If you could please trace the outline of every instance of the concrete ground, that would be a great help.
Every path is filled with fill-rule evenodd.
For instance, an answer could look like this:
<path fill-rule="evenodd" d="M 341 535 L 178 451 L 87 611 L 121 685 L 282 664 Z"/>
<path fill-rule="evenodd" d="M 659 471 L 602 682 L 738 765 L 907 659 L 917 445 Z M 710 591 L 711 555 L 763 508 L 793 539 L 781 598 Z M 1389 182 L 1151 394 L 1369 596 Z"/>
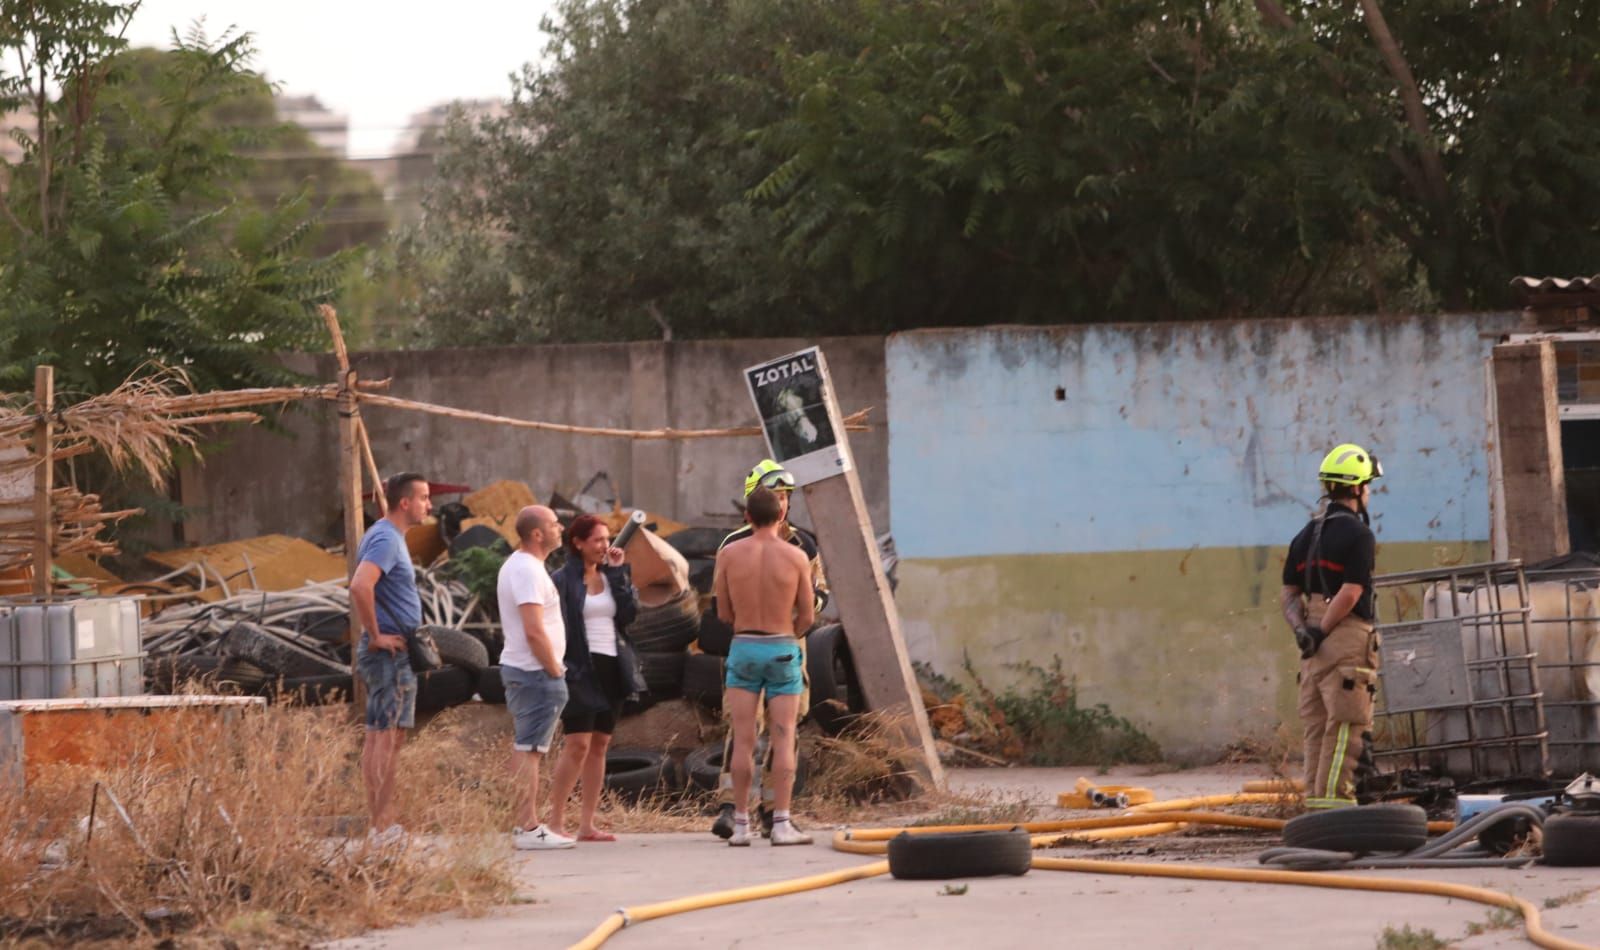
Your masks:
<path fill-rule="evenodd" d="M 1341 948 L 1378 946 L 1386 927 L 1427 929 L 1454 946 L 1477 948 L 1529 946 L 1519 923 L 1470 935 L 1490 922 L 1491 907 L 1430 896 L 1364 893 L 1319 888 L 1171 880 L 1033 870 L 1021 877 L 974 879 L 962 895 L 945 894 L 942 882 L 899 881 L 883 876 L 789 896 L 699 911 L 637 924 L 610 938 L 607 948 L 815 948 L 1042 947 L 1084 943 L 1141 947 L 1232 947 L 1249 943 Z M 809 848 L 774 849 L 759 840 L 747 849 L 731 849 L 708 833 L 625 835 L 616 844 L 588 845 L 564 852 L 518 853 L 513 859 L 525 900 L 476 919 L 442 917 L 341 942 L 338 950 L 566 947 L 582 937 L 618 908 L 855 866 L 876 859 L 835 852 L 825 844 L 831 829 L 811 828 L 819 843 Z M 989 792 L 1005 800 L 1024 798 L 1049 806 L 1083 774 L 1105 783 L 1145 785 L 1163 799 L 1237 791 L 1245 780 L 1268 777 L 1256 767 L 1238 765 L 1152 774 L 1143 768 L 1119 769 L 1101 777 L 1082 769 L 955 770 L 949 775 L 952 792 Z M 1600 873 L 1597 869 L 1524 868 L 1350 873 L 1463 883 L 1513 893 L 1542 907 L 1545 926 L 1558 937 L 1600 946 Z M 1256 845 L 1220 849 L 1209 859 L 1150 852 L 1152 840 L 1044 851 L 1055 856 L 1253 867 Z"/>

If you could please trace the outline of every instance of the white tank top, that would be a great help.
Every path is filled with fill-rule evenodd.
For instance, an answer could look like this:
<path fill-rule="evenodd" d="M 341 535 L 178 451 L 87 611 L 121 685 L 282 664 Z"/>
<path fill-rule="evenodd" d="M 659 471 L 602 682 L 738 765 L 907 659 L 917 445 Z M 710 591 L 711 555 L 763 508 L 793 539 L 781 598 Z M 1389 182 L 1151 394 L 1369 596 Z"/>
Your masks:
<path fill-rule="evenodd" d="M 591 653 L 617 656 L 617 643 L 615 621 L 617 606 L 608 581 L 601 574 L 602 590 L 599 594 L 586 592 L 583 608 L 583 618 L 587 642 Z"/>

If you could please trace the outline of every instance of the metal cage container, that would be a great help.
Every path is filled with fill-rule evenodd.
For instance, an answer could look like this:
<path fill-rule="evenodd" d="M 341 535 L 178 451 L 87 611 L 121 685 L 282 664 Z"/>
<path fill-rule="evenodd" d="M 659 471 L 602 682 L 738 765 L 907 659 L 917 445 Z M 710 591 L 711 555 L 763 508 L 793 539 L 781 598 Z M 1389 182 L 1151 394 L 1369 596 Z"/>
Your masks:
<path fill-rule="evenodd" d="M 1518 560 L 1383 575 L 1375 579 L 1382 663 L 1374 729 L 1374 757 L 1388 768 L 1424 768 L 1463 781 L 1546 777 L 1600 769 L 1600 593 L 1600 568 L 1525 569 Z"/>

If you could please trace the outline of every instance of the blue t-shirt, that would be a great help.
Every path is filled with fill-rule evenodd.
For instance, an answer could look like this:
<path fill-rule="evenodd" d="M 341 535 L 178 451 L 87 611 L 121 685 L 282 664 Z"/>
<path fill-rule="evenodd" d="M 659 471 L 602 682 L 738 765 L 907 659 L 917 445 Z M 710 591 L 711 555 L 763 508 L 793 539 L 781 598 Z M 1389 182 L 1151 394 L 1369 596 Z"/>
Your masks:
<path fill-rule="evenodd" d="M 415 578 L 415 572 L 405 540 L 398 528 L 389 519 L 380 519 L 365 535 L 358 548 L 357 563 L 369 562 L 377 566 L 382 573 L 375 587 L 375 603 L 378 622 L 383 633 L 400 633 L 414 629 L 422 623 L 421 606 Z"/>

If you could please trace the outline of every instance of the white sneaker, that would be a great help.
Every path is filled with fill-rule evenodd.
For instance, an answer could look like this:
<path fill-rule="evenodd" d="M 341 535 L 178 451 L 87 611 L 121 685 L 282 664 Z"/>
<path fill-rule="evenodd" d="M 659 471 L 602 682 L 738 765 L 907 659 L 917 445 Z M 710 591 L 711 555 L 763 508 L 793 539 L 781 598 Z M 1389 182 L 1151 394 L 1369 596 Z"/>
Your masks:
<path fill-rule="evenodd" d="M 733 831 L 727 842 L 729 846 L 738 847 L 746 847 L 750 846 L 751 841 L 748 824 L 740 825 L 736 823 L 733 827 Z"/>
<path fill-rule="evenodd" d="M 543 823 L 528 832 L 518 828 L 513 828 L 513 845 L 516 850 L 545 850 L 568 849 L 575 847 L 575 839 L 551 830 Z"/>
<path fill-rule="evenodd" d="M 798 830 L 790 821 L 775 821 L 770 838 L 771 846 L 809 845 L 814 842 L 811 836 Z"/>

